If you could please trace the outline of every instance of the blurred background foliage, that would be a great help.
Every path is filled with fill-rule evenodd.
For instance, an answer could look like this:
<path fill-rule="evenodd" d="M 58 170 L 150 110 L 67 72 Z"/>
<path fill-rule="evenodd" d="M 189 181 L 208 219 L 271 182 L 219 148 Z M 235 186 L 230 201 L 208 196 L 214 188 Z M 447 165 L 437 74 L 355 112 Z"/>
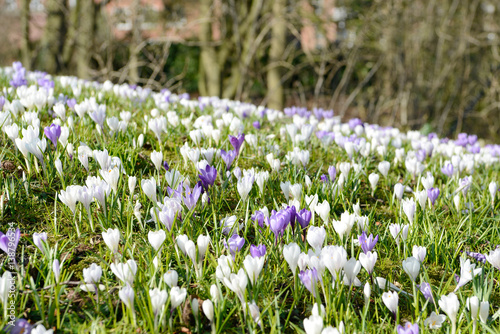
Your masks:
<path fill-rule="evenodd" d="M 0 65 L 6 66 L 19 59 L 30 69 L 47 71 L 52 74 L 75 75 L 87 79 L 135 84 L 158 90 L 165 88 L 178 92 L 189 92 L 192 96 L 207 95 L 253 102 L 278 109 L 293 105 L 334 109 L 336 114 L 345 117 L 358 117 L 369 122 L 437 133 L 452 137 L 461 132 L 471 132 L 493 141 L 500 141 L 500 89 L 498 81 L 500 73 L 500 2 L 489 0 L 182 0 L 0 0 L 0 17 L 7 30 L 0 35 Z"/>

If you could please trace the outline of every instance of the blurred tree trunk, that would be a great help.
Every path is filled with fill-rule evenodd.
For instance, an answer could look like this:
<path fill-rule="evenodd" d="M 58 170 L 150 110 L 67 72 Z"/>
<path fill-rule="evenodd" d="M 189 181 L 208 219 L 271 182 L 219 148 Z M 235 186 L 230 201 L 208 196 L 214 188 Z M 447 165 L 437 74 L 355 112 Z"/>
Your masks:
<path fill-rule="evenodd" d="M 93 47 L 93 36 L 95 21 L 95 8 L 93 0 L 78 0 L 79 4 L 78 6 L 81 14 L 79 18 L 78 36 L 76 40 L 76 54 L 77 74 L 79 78 L 85 79 L 89 79 L 89 71 L 91 54 Z"/>
<path fill-rule="evenodd" d="M 139 80 L 139 71 L 138 73 L 139 66 L 139 62 L 138 58 L 139 54 L 139 46 L 141 37 L 140 24 L 141 26 L 140 11 L 140 6 L 141 8 L 140 0 L 134 0 L 131 10 L 131 16 L 132 24 L 131 33 L 132 31 L 131 41 L 129 47 L 129 62 L 128 64 L 129 82 L 133 84 L 137 84 Z"/>
<path fill-rule="evenodd" d="M 278 63 L 284 53 L 286 44 L 286 23 L 284 17 L 286 4 L 286 0 L 274 0 L 272 11 L 273 15 L 273 22 L 271 30 L 271 37 L 269 55 L 269 69 L 267 73 L 267 89 L 268 97 L 267 95 L 268 102 L 267 104 L 269 108 L 281 110 L 283 107 L 283 89 L 281 79 L 281 74 L 280 67 Z"/>
<path fill-rule="evenodd" d="M 74 54 L 80 20 L 81 12 L 80 8 L 81 6 L 82 0 L 77 0 L 74 8 L 70 8 L 70 18 L 68 24 L 68 31 L 65 45 L 63 51 L 63 62 L 66 64 L 70 64 Z M 91 0 L 84 0 L 88 2 L 91 2 Z"/>
<path fill-rule="evenodd" d="M 217 53 L 212 36 L 212 29 L 213 15 L 212 0 L 201 0 L 200 7 L 200 15 L 203 20 L 200 25 L 200 33 L 199 38 L 201 43 L 200 64 L 200 72 L 198 86 L 201 95 L 212 96 L 220 96 L 221 92 L 221 81 L 220 60 Z"/>
<path fill-rule="evenodd" d="M 30 28 L 29 30 L 30 12 L 30 0 L 21 0 L 21 19 L 20 17 L 21 25 L 21 32 L 22 36 L 21 41 L 21 59 L 24 66 L 27 70 L 31 70 L 31 60 L 30 43 L 29 36 Z"/>
<path fill-rule="evenodd" d="M 62 54 L 67 31 L 66 13 L 68 8 L 67 0 L 47 0 L 46 5 L 47 15 L 47 19 L 44 34 L 42 38 L 42 48 L 40 54 L 40 66 L 46 71 L 53 74 L 59 72 L 65 65 L 61 56 Z"/>

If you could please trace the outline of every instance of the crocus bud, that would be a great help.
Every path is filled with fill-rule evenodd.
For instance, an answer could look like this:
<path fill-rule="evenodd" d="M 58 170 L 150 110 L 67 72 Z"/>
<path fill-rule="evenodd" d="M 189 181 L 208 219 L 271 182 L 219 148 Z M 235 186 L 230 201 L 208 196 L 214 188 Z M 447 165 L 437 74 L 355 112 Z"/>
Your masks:
<path fill-rule="evenodd" d="M 371 290 L 370 284 L 367 282 L 364 287 L 363 292 L 365 303 L 366 304 L 368 304 L 370 300 Z"/>
<path fill-rule="evenodd" d="M 55 280 L 58 284 L 60 276 L 60 271 L 61 267 L 58 259 L 55 259 L 53 262 L 52 269 L 54 274 Z"/>
<path fill-rule="evenodd" d="M 211 300 L 207 299 L 208 300 L 203 301 L 202 305 L 202 309 L 205 315 L 210 322 L 212 322 L 214 318 L 214 308 L 213 304 Z"/>
<path fill-rule="evenodd" d="M 134 191 L 136 185 L 137 179 L 135 176 L 130 176 L 128 177 L 128 181 L 129 193 L 131 197 L 133 197 Z"/>
<path fill-rule="evenodd" d="M 378 164 L 378 169 L 381 174 L 385 177 L 387 177 L 390 167 L 390 162 L 386 161 L 383 161 Z"/>
<path fill-rule="evenodd" d="M 402 199 L 404 192 L 404 187 L 401 183 L 397 183 L 394 188 L 394 193 L 395 197 L 399 200 L 403 200 Z"/>
<path fill-rule="evenodd" d="M 420 263 L 418 259 L 412 256 L 403 261 L 403 268 L 405 272 L 409 275 L 411 279 L 415 282 L 419 274 L 420 268 Z"/>
<path fill-rule="evenodd" d="M 149 242 L 156 252 L 158 251 L 166 238 L 166 234 L 164 230 L 154 231 L 149 231 L 148 236 L 148 240 Z"/>
<path fill-rule="evenodd" d="M 123 303 L 129 308 L 133 308 L 134 298 L 134 292 L 133 288 L 129 285 L 127 284 L 126 286 L 122 288 L 119 292 L 119 296 Z"/>
<path fill-rule="evenodd" d="M 380 176 L 376 173 L 371 173 L 369 176 L 369 180 L 372 191 L 373 192 L 375 192 L 377 185 L 379 181 Z"/>
<path fill-rule="evenodd" d="M 199 314 L 199 302 L 198 298 L 193 298 L 191 301 L 191 306 L 193 314 L 196 317 L 194 318 L 198 318 Z"/>
<path fill-rule="evenodd" d="M 117 229 L 113 229 L 109 228 L 106 232 L 102 232 L 102 236 L 104 240 L 104 241 L 108 247 L 113 253 L 117 253 L 118 251 L 118 247 L 120 239 L 120 231 Z"/>

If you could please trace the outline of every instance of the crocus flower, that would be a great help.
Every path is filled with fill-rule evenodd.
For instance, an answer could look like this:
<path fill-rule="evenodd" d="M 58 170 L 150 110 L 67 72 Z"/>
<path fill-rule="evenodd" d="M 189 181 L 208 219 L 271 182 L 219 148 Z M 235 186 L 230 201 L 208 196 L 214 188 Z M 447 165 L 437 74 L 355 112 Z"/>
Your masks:
<path fill-rule="evenodd" d="M 213 185 L 216 179 L 217 175 L 217 171 L 215 167 L 212 167 L 208 164 L 205 168 L 200 170 L 200 172 L 199 177 L 202 182 L 204 188 L 206 189 L 207 191 L 209 186 Z"/>
<path fill-rule="evenodd" d="M 311 220 L 312 216 L 312 212 L 306 209 L 302 209 L 295 215 L 296 219 L 300 225 L 303 230 L 308 226 Z"/>
<path fill-rule="evenodd" d="M 45 245 L 44 247 L 43 243 L 44 245 L 47 241 L 47 234 L 46 232 L 38 233 L 35 232 L 33 235 L 33 241 L 34 243 L 41 252 L 45 254 L 45 247 L 48 247 Z"/>
<path fill-rule="evenodd" d="M 321 249 L 323 244 L 326 237 L 326 231 L 324 227 L 320 227 L 312 226 L 308 229 L 307 236 L 307 240 L 310 245 L 316 250 L 320 250 Z"/>
<path fill-rule="evenodd" d="M 15 323 L 10 322 L 3 328 L 3 332 L 11 334 L 31 333 L 33 327 L 30 324 L 26 319 L 20 318 L 13 322 Z"/>
<path fill-rule="evenodd" d="M 467 255 L 471 257 L 480 262 L 485 263 L 486 263 L 487 258 L 485 257 L 487 256 L 481 253 L 475 252 L 466 252 Z"/>
<path fill-rule="evenodd" d="M 245 134 L 241 134 L 236 137 L 229 135 L 229 140 L 231 144 L 234 148 L 236 152 L 236 155 L 238 155 L 240 151 L 241 145 L 243 144 L 245 136 Z"/>
<path fill-rule="evenodd" d="M 336 175 L 337 172 L 335 167 L 333 166 L 329 166 L 328 170 L 328 174 L 331 182 L 333 183 L 335 181 Z"/>
<path fill-rule="evenodd" d="M 425 259 L 426 255 L 426 247 L 425 247 L 414 245 L 412 251 L 412 256 L 419 260 L 420 263 L 423 263 Z"/>
<path fill-rule="evenodd" d="M 300 247 L 295 243 L 291 243 L 286 245 L 285 245 L 283 249 L 283 255 L 291 270 L 294 275 L 298 264 L 298 260 L 300 253 Z"/>
<path fill-rule="evenodd" d="M 475 276 L 480 273 L 482 269 L 481 268 L 475 269 L 476 264 L 471 264 L 470 259 L 465 259 L 464 257 L 460 257 L 460 274 L 459 278 L 458 283 L 454 291 L 456 292 L 459 288 L 463 286 L 472 280 L 474 276 Z"/>
<path fill-rule="evenodd" d="M 6 234 L 0 232 L 0 249 L 7 253 L 8 257 L 15 262 L 15 255 L 16 251 L 19 241 L 21 233 L 19 228 L 17 228 L 15 232 L 10 229 L 8 230 Z M 9 245 L 10 242 L 13 245 Z"/>
<path fill-rule="evenodd" d="M 437 188 L 431 188 L 427 190 L 428 199 L 429 198 L 433 206 L 434 206 L 435 202 L 437 199 L 440 193 L 440 190 Z"/>
<path fill-rule="evenodd" d="M 186 206 L 189 210 L 191 210 L 195 207 L 198 200 L 201 194 L 202 188 L 202 187 L 197 184 L 193 189 L 191 192 L 191 190 L 187 185 L 185 188 L 185 196 L 183 197 L 183 201 Z"/>
<path fill-rule="evenodd" d="M 132 287 L 128 284 L 126 286 L 119 290 L 119 296 L 122 301 L 128 308 L 133 309 L 134 299 L 134 291 Z"/>
<path fill-rule="evenodd" d="M 442 167 L 441 170 L 442 173 L 449 177 L 452 177 L 454 172 L 453 164 L 449 163 L 448 164 Z"/>
<path fill-rule="evenodd" d="M 237 155 L 237 151 L 233 150 L 226 152 L 225 150 L 221 149 L 221 157 L 223 161 L 224 161 L 226 165 L 226 168 L 228 171 Z"/>
<path fill-rule="evenodd" d="M 450 293 L 446 296 L 442 296 L 438 303 L 439 303 L 440 308 L 447 314 L 450 319 L 452 323 L 452 333 L 456 333 L 456 319 L 460 305 L 459 301 L 457 296 L 452 292 L 453 293 Z"/>
<path fill-rule="evenodd" d="M 278 240 L 278 236 L 283 233 L 287 225 L 286 216 L 280 212 L 271 215 L 268 219 L 269 226 L 270 230 L 274 233 L 276 242 Z"/>
<path fill-rule="evenodd" d="M 202 309 L 205 315 L 210 322 L 212 322 L 214 319 L 214 307 L 213 302 L 209 299 L 205 300 L 204 300 L 202 304 Z"/>
<path fill-rule="evenodd" d="M 102 236 L 105 243 L 108 247 L 113 253 L 117 253 L 120 239 L 120 231 L 117 229 L 111 229 L 111 228 L 106 231 L 102 232 Z"/>
<path fill-rule="evenodd" d="M 57 142 L 59 138 L 61 135 L 61 126 L 60 126 L 56 124 L 51 124 L 51 125 L 44 128 L 44 132 L 46 136 L 53 144 L 56 149 L 57 147 Z"/>
<path fill-rule="evenodd" d="M 224 246 L 229 249 L 230 252 L 233 257 L 234 258 L 237 251 L 240 251 L 243 246 L 245 242 L 245 239 L 236 234 L 234 234 L 227 240 L 227 244 L 225 240 L 224 241 Z"/>
<path fill-rule="evenodd" d="M 319 279 L 316 268 L 312 268 L 314 269 L 309 269 L 305 271 L 301 271 L 298 275 L 301 281 L 310 293 L 311 292 L 315 297 L 316 295 L 315 294 L 316 284 Z"/>
<path fill-rule="evenodd" d="M 382 296 L 382 299 L 387 308 L 394 314 L 396 314 L 398 307 L 399 297 L 397 293 L 393 291 L 388 291 L 390 292 L 384 292 Z"/>
<path fill-rule="evenodd" d="M 243 262 L 243 264 L 252 285 L 255 284 L 255 283 L 263 268 L 264 263 L 265 259 L 264 257 L 254 257 L 249 255 L 248 254 Z"/>
<path fill-rule="evenodd" d="M 359 256 L 359 261 L 363 267 L 368 273 L 370 276 L 373 272 L 374 266 L 378 256 L 377 252 L 373 252 L 369 251 L 365 253 L 361 253 Z"/>
<path fill-rule="evenodd" d="M 153 289 L 149 289 L 149 293 L 152 307 L 154 315 L 157 316 L 159 312 L 160 312 L 167 301 L 168 297 L 168 292 L 165 290 L 161 290 L 157 288 Z"/>
<path fill-rule="evenodd" d="M 264 223 L 265 217 L 264 213 L 258 210 L 251 216 L 251 220 L 254 221 L 256 221 L 261 228 L 265 227 L 264 226 Z"/>
<path fill-rule="evenodd" d="M 261 257 L 265 256 L 266 252 L 266 246 L 263 244 L 261 244 L 257 246 L 253 245 L 251 245 L 250 250 L 251 256 L 255 258 L 256 257 Z"/>
<path fill-rule="evenodd" d="M 500 270 L 500 248 L 496 248 L 495 250 L 491 250 L 487 256 L 486 254 L 486 260 L 494 267 L 499 270 Z M 2 240 L 1 237 L 0 238 L 1 241 Z M 0 240 L 0 244 L 1 244 L 1 242 Z"/>
<path fill-rule="evenodd" d="M 413 324 L 412 324 L 408 322 L 404 325 L 404 327 L 400 325 L 397 326 L 397 333 L 400 334 L 418 334 L 419 332 L 419 327 L 417 323 Z"/>
<path fill-rule="evenodd" d="M 362 249 L 365 254 L 370 251 L 372 251 L 376 244 L 377 244 L 379 236 L 377 235 L 374 239 L 372 234 L 370 234 L 369 238 L 364 230 L 361 235 L 358 236 L 358 240 L 360 245 Z"/>
<path fill-rule="evenodd" d="M 321 334 L 323 331 L 323 319 L 321 316 L 317 315 L 312 315 L 308 318 L 304 318 L 304 328 L 306 332 L 306 334 Z"/>
<path fill-rule="evenodd" d="M 168 163 L 169 162 L 165 161 L 163 163 L 163 168 L 167 171 L 169 171 L 169 167 L 170 168 Z"/>
<path fill-rule="evenodd" d="M 428 326 L 431 329 L 437 329 L 441 327 L 442 323 L 446 320 L 446 316 L 441 314 L 437 314 L 433 311 L 429 317 L 424 321 L 424 325 Z"/>
<path fill-rule="evenodd" d="M 178 275 L 177 271 L 173 270 L 169 270 L 164 274 L 163 278 L 166 284 L 171 288 L 177 286 L 178 282 Z"/>
<path fill-rule="evenodd" d="M 419 274 L 420 268 L 420 261 L 416 258 L 412 256 L 403 261 L 402 265 L 405 272 L 409 275 L 413 282 L 415 282 Z"/>
<path fill-rule="evenodd" d="M 256 129 L 260 129 L 261 127 L 261 125 L 259 121 L 256 121 L 252 123 L 253 127 Z"/>

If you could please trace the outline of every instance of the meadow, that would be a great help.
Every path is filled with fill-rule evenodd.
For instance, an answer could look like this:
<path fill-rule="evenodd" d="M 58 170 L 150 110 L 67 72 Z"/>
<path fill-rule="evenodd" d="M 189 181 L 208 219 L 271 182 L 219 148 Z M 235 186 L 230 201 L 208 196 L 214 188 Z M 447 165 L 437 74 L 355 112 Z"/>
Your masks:
<path fill-rule="evenodd" d="M 158 92 L 136 86 L 95 82 L 26 71 L 20 62 L 0 70 L 1 169 L 0 174 L 0 298 L 3 312 L 1 327 L 6 333 L 261 333 L 500 333 L 500 195 L 500 145 L 486 144 L 478 136 L 461 133 L 455 138 L 439 138 L 436 134 L 401 130 L 351 119 L 344 123 L 330 110 L 295 107 L 281 111 L 215 97 L 190 98 L 187 94 L 175 94 L 166 89 Z"/>

